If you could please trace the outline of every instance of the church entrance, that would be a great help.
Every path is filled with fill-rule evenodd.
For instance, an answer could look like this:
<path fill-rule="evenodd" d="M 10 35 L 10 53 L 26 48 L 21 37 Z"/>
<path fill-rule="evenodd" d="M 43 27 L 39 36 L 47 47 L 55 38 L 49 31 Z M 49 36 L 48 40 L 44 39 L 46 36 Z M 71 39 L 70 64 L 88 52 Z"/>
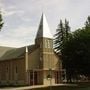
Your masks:
<path fill-rule="evenodd" d="M 37 80 L 38 81 L 37 75 L 37 71 L 32 70 L 31 72 L 30 70 L 30 85 L 37 85 L 38 84 Z"/>
<path fill-rule="evenodd" d="M 42 85 L 43 83 L 42 79 L 43 80 L 42 78 L 44 77 L 42 77 L 43 75 L 43 71 L 41 70 L 30 70 L 29 73 L 29 85 Z"/>
<path fill-rule="evenodd" d="M 61 72 L 59 71 L 55 71 L 55 83 L 57 84 L 61 82 Z"/>
<path fill-rule="evenodd" d="M 59 82 L 58 79 L 59 76 L 57 71 L 55 71 L 55 83 L 58 83 Z"/>

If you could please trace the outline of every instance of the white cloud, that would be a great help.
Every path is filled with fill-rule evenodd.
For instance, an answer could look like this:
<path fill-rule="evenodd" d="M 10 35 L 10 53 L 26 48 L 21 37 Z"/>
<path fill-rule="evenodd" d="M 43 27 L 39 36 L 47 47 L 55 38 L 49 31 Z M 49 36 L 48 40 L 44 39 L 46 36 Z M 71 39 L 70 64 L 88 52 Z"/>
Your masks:
<path fill-rule="evenodd" d="M 16 38 L 21 37 L 27 37 L 31 35 L 34 35 L 36 33 L 33 33 L 37 31 L 35 29 L 37 28 L 33 27 L 21 27 L 21 26 L 15 29 L 11 30 L 10 31 L 10 35 L 13 37 L 18 37 Z M 15 33 L 14 34 L 14 35 L 11 34 Z"/>
<path fill-rule="evenodd" d="M 1 31 L 0 36 L 0 45 L 3 46 L 1 45 L 6 46 L 8 46 L 11 47 L 9 46 L 14 47 L 21 47 L 26 45 L 30 45 L 30 44 L 34 43 L 34 41 L 37 29 L 36 31 L 36 27 L 18 27 L 18 28 L 6 31 L 5 30 L 3 36 Z M 2 40 L 2 38 L 3 38 L 3 39 Z"/>
<path fill-rule="evenodd" d="M 16 14 L 16 15 L 20 15 L 24 13 L 24 11 L 19 9 L 19 11 L 16 6 L 17 5 L 11 5 L 7 6 L 5 2 L 1 0 L 0 3 L 0 11 L 1 11 L 3 16 L 5 17 L 12 16 Z"/>
<path fill-rule="evenodd" d="M 16 13 L 15 11 L 9 11 L 11 12 L 6 11 L 3 9 L 1 9 L 2 15 L 5 16 L 10 16 Z"/>
<path fill-rule="evenodd" d="M 0 39 L 0 42 L 3 42 L 1 43 L 0 44 L 0 46 L 13 47 L 18 47 L 23 46 L 23 43 L 18 41 L 19 40 L 13 40 L 15 39 L 11 40 L 10 39 L 4 40 Z"/>
<path fill-rule="evenodd" d="M 1 0 L 0 1 L 0 9 L 3 5 L 3 4 Z"/>
<path fill-rule="evenodd" d="M 41 13 L 44 12 L 46 14 L 47 18 L 47 20 L 51 29 L 51 32 L 54 34 L 60 19 L 63 19 L 63 21 L 66 17 L 70 22 L 70 26 L 72 27 L 72 31 L 73 30 L 77 28 L 82 27 L 88 15 L 90 15 L 90 0 L 58 0 L 22 0 L 2 0 L 1 4 L 0 2 L 0 6 L 2 9 L 3 14 L 5 18 L 4 32 L 3 30 L 1 37 L 0 35 L 0 42 L 4 43 L 5 42 L 10 46 L 16 45 L 17 46 L 23 45 L 24 42 L 25 44 L 29 42 L 29 43 L 32 42 L 34 40 L 37 27 L 36 26 L 37 24 L 38 26 Z M 3 39 L 3 40 L 1 39 L 2 37 Z M 6 42 L 7 40 L 9 42 Z M 11 41 L 11 45 L 10 43 Z M 29 41 L 30 39 L 30 42 Z"/>
<path fill-rule="evenodd" d="M 24 13 L 24 11 L 20 10 L 7 10 L 3 8 L 1 8 L 2 15 L 5 17 L 11 16 L 15 14 L 18 15 L 20 15 Z"/>
<path fill-rule="evenodd" d="M 26 22 L 29 22 L 30 20 L 30 19 L 26 17 L 22 17 L 22 20 Z"/>

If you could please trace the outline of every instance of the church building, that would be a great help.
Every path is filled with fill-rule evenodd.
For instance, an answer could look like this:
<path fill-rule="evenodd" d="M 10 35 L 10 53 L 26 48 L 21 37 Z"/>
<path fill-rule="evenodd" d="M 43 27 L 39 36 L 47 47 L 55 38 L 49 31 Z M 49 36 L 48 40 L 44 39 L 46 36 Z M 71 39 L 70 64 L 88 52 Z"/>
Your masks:
<path fill-rule="evenodd" d="M 42 14 L 40 22 L 38 29 L 38 31 L 35 40 L 35 44 L 19 48 L 3 47 L 0 46 L 0 85 L 4 84 L 5 85 L 42 85 L 57 84 L 62 82 L 62 72 L 61 74 L 62 68 L 62 63 L 60 59 L 59 61 L 58 55 L 54 52 L 53 45 L 53 37 L 50 32 L 45 15 L 43 14 Z"/>

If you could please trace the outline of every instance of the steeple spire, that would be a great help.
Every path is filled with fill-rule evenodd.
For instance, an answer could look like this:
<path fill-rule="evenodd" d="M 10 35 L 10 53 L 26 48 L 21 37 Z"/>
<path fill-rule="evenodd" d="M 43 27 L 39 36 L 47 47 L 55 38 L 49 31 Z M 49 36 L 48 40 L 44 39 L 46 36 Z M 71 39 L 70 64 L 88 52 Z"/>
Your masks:
<path fill-rule="evenodd" d="M 41 19 L 38 30 L 36 38 L 38 38 L 43 37 L 52 39 L 53 37 L 50 32 L 48 24 L 46 18 L 45 14 L 42 14 Z"/>

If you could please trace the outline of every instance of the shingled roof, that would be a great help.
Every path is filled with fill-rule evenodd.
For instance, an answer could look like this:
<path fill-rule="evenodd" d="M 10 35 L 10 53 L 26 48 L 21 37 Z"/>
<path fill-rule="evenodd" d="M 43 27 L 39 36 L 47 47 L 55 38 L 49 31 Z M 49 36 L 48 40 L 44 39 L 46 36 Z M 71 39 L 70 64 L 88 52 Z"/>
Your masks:
<path fill-rule="evenodd" d="M 9 60 L 23 57 L 25 56 L 25 51 L 26 47 L 17 48 L 5 47 L 1 47 L 0 45 L 0 61 L 5 60 Z M 32 46 L 28 46 L 28 52 L 30 53 L 34 51 L 37 47 L 34 45 L 30 45 Z"/>

